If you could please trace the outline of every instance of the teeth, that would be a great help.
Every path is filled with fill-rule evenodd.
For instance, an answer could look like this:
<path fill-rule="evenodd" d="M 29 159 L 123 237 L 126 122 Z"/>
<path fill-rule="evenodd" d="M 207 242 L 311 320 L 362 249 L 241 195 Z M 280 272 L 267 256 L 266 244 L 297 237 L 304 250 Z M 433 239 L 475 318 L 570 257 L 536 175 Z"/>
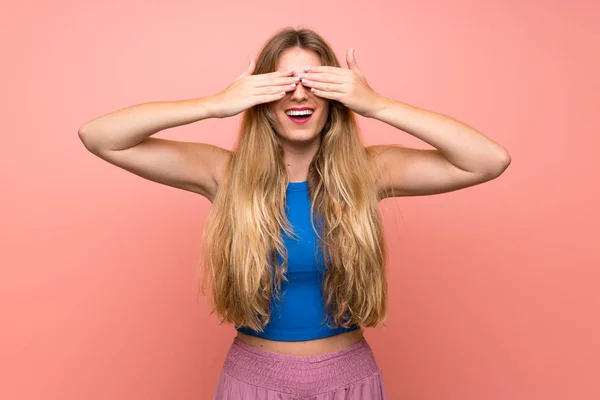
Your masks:
<path fill-rule="evenodd" d="M 308 116 L 312 115 L 313 111 L 311 110 L 304 110 L 300 111 L 287 111 L 286 114 L 290 116 Z"/>

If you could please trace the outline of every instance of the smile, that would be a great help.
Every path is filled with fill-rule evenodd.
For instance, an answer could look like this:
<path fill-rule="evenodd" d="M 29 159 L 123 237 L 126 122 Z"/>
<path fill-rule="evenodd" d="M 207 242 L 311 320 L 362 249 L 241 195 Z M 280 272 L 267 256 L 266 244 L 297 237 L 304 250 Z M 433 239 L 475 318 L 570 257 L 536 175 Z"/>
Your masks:
<path fill-rule="evenodd" d="M 285 113 L 294 123 L 299 124 L 303 124 L 307 122 L 311 119 L 313 113 L 312 109 L 305 107 L 301 108 L 287 110 Z"/>

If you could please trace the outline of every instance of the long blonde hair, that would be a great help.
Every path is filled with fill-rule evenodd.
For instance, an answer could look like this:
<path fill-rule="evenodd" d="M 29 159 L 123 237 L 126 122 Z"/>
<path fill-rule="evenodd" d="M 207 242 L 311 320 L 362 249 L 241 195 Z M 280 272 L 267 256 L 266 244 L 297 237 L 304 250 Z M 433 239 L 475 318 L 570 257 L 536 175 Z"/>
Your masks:
<path fill-rule="evenodd" d="M 274 117 L 267 103 L 249 108 L 244 114 L 236 148 L 229 161 L 219 187 L 203 234 L 204 276 L 200 285 L 203 295 L 206 273 L 212 280 L 212 314 L 216 311 L 222 323 L 229 322 L 261 332 L 270 319 L 270 302 L 281 297 L 281 281 L 286 280 L 287 254 L 281 232 L 295 237 L 285 213 L 285 199 L 288 180 L 282 147 L 273 127 Z M 354 324 L 364 327 L 371 327 L 385 322 L 387 307 L 387 286 L 384 267 L 386 255 L 376 178 L 367 152 L 360 142 L 358 125 L 352 111 L 339 102 L 330 100 L 329 115 L 321 134 L 321 145 L 309 167 L 308 184 L 311 203 L 311 223 L 317 235 L 327 270 L 321 287 L 329 316 L 326 325 L 348 327 Z M 257 59 L 254 75 L 275 71 L 280 54 L 292 46 L 316 52 L 320 56 L 322 65 L 340 67 L 334 52 L 326 41 L 312 30 L 287 28 L 278 32 L 266 42 Z M 276 253 L 284 260 L 279 264 Z"/>

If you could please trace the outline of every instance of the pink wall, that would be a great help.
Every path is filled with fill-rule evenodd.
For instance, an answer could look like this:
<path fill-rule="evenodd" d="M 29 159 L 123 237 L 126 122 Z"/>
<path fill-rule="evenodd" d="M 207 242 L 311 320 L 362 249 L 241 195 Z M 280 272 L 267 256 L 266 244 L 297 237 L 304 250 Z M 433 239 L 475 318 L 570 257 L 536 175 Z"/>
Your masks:
<path fill-rule="evenodd" d="M 598 2 L 476 1 L 330 1 L 293 4 L 279 1 L 227 2 L 160 1 L 66 2 L 22 1 L 0 17 L 2 60 L 2 114 L 0 238 L 0 399 L 209 399 L 234 330 L 208 316 L 206 298 L 195 299 L 195 270 L 199 240 L 210 203 L 196 195 L 148 182 L 104 162 L 87 152 L 77 137 L 77 128 L 89 119 L 121 107 L 154 100 L 172 100 L 204 96 L 223 89 L 243 68 L 267 37 L 282 26 L 302 24 L 324 34 L 342 60 L 347 48 L 354 45 L 359 65 L 375 89 L 398 100 L 451 115 L 483 131 L 511 150 L 513 163 L 500 179 L 482 186 L 440 196 L 387 200 L 383 204 L 391 249 L 389 267 L 390 307 L 388 328 L 366 332 L 379 361 L 391 400 L 600 399 L 600 280 L 598 163 L 600 87 Z M 205 121 L 158 134 L 162 137 L 207 142 L 231 148 L 240 119 Z M 423 144 L 379 122 L 361 119 L 366 143 Z"/>

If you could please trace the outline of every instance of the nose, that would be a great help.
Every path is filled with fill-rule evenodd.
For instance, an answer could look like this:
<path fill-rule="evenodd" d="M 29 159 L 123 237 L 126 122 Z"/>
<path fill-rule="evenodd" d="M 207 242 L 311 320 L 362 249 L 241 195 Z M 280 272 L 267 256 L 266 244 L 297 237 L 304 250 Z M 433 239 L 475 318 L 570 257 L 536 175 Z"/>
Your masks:
<path fill-rule="evenodd" d="M 295 89 L 293 90 L 291 98 L 292 100 L 300 102 L 307 99 L 308 98 L 307 93 L 307 89 L 303 86 L 301 82 L 298 82 Z"/>

